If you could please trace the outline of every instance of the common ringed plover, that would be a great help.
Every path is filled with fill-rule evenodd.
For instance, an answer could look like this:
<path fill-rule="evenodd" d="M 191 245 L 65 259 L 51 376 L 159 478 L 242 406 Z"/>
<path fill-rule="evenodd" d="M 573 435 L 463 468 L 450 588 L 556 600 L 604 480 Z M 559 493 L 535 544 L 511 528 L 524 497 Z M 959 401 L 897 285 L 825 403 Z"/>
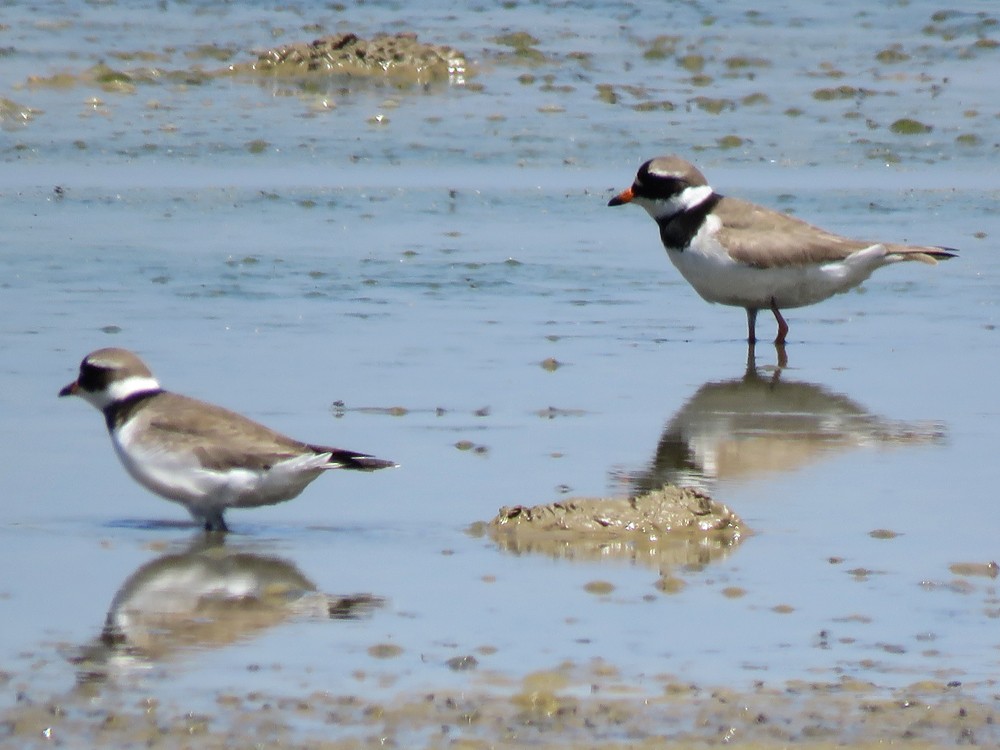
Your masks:
<path fill-rule="evenodd" d="M 115 451 L 130 475 L 146 488 L 167 499 L 182 504 L 206 531 L 228 531 L 222 515 L 227 508 L 241 508 L 275 504 L 296 497 L 325 470 L 340 468 L 369 471 L 397 466 L 393 463 L 362 453 L 297 441 L 222 407 L 163 390 L 143 361 L 132 352 L 119 348 L 102 348 L 87 355 L 81 363 L 78 378 L 60 391 L 59 396 L 78 395 L 103 413 Z"/>
<path fill-rule="evenodd" d="M 859 285 L 878 268 L 895 262 L 915 260 L 930 264 L 956 256 L 953 248 L 907 245 L 850 239 L 824 230 L 792 216 L 736 198 L 726 197 L 714 192 L 696 166 L 672 154 L 647 161 L 639 169 L 632 186 L 610 199 L 609 207 L 633 202 L 646 210 L 659 226 L 661 240 L 671 261 L 702 298 L 710 302 L 746 308 L 748 324 L 748 341 L 754 343 L 757 311 L 770 308 L 779 326 L 775 344 L 783 344 L 789 329 L 779 310 L 814 304 Z"/>

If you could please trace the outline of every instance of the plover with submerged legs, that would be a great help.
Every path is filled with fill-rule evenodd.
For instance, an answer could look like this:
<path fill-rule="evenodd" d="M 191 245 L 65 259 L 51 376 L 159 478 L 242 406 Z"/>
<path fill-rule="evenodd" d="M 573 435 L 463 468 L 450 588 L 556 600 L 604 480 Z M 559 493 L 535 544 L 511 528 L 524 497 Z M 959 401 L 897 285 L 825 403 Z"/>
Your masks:
<path fill-rule="evenodd" d="M 121 348 L 103 348 L 88 354 L 82 361 L 77 379 L 60 390 L 59 396 L 78 395 L 103 413 L 115 451 L 130 475 L 143 486 L 162 497 L 182 504 L 207 531 L 228 531 L 223 515 L 226 509 L 270 505 L 292 499 L 326 470 L 341 468 L 368 471 L 397 466 L 394 462 L 358 452 L 297 441 L 225 408 L 163 390 L 143 361 L 133 353 Z"/>

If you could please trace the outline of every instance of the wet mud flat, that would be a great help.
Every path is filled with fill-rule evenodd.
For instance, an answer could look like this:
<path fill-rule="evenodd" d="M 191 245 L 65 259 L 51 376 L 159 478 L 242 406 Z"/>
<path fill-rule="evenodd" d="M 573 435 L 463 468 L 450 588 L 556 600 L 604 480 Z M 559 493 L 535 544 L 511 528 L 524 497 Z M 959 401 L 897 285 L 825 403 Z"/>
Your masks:
<path fill-rule="evenodd" d="M 277 557 L 256 554 L 214 536 L 197 537 L 186 549 L 168 550 L 127 577 L 112 600 L 103 630 L 89 644 L 38 649 L 32 668 L 65 660 L 75 672 L 75 684 L 62 694 L 47 694 L 32 674 L 0 673 L 0 680 L 17 698 L 0 712 L 0 739 L 20 747 L 187 748 L 262 746 L 280 748 L 437 747 L 462 748 L 658 748 L 667 743 L 693 747 L 725 745 L 760 748 L 798 746 L 803 748 L 981 745 L 1000 743 L 1000 686 L 993 681 L 966 683 L 942 670 L 894 689 L 847 674 L 819 679 L 756 679 L 736 685 L 714 684 L 669 672 L 636 673 L 608 658 L 573 659 L 519 674 L 490 660 L 496 649 L 486 645 L 446 661 L 450 679 L 428 676 L 426 688 L 397 690 L 392 686 L 406 674 L 397 657 L 419 647 L 406 636 L 368 646 L 369 662 L 332 686 L 305 673 L 294 678 L 300 689 L 278 689 L 254 683 L 256 672 L 285 669 L 264 651 L 245 676 L 231 675 L 229 687 L 165 691 L 183 660 L 197 659 L 199 652 L 262 638 L 266 631 L 297 619 L 348 622 L 376 617 L 386 601 L 369 594 L 325 595 L 296 566 Z M 660 579 L 644 598 L 649 601 L 682 592 L 684 573 L 720 562 L 750 533 L 743 519 L 702 491 L 668 486 L 625 498 L 571 498 L 542 505 L 502 507 L 491 521 L 474 523 L 467 531 L 469 538 L 487 539 L 508 556 L 540 555 L 563 560 L 617 560 L 658 571 Z M 953 588 L 963 579 L 996 580 L 997 564 L 953 564 Z M 595 580 L 584 587 L 597 600 L 612 601 L 614 585 Z M 543 633 L 523 632 L 524 639 L 545 638 Z"/>
<path fill-rule="evenodd" d="M 537 144 L 560 147 L 550 154 L 571 164 L 601 159 L 600 150 L 562 152 L 560 131 L 582 129 L 594 143 L 609 132 L 651 144 L 668 125 L 685 152 L 699 151 L 715 161 L 813 163 L 817 146 L 835 144 L 839 158 L 889 164 L 923 164 L 958 159 L 970 164 L 992 154 L 992 106 L 981 80 L 998 55 L 997 18 L 988 5 L 972 10 L 916 4 L 911 11 L 894 7 L 865 9 L 854 16 L 857 49 L 845 49 L 837 35 L 824 31 L 854 14 L 833 5 L 771 10 L 737 9 L 723 15 L 698 6 L 672 8 L 671 26 L 690 33 L 653 33 L 663 18 L 642 4 L 624 3 L 616 13 L 589 8 L 579 13 L 580 29 L 566 29 L 553 11 L 514 5 L 496 9 L 478 8 L 457 26 L 450 9 L 435 8 L 405 21 L 382 9 L 369 9 L 377 21 L 333 7 L 297 18 L 233 13 L 243 40 L 220 34 L 180 34 L 169 43 L 137 44 L 135 35 L 84 37 L 82 56 L 22 55 L 21 48 L 85 30 L 91 14 L 65 21 L 31 19 L 31 43 L 11 33 L 3 60 L 26 73 L 0 92 L 0 126 L 17 132 L 70 111 L 82 117 L 140 117 L 171 133 L 178 125 L 171 113 L 187 107 L 190 91 L 215 87 L 226 98 L 225 81 L 255 81 L 277 95 L 259 105 L 300 117 L 351 109 L 353 91 L 368 120 L 372 113 L 364 95 L 377 88 L 437 91 L 444 100 L 469 103 L 461 118 L 476 121 L 496 158 L 512 155 L 533 163 L 546 155 Z M 77 86 L 114 96 L 87 98 L 83 116 L 67 106 L 78 104 Z M 506 125 L 507 99 L 520 102 L 517 119 L 526 134 Z M 416 131 L 438 150 L 441 146 L 425 132 L 441 122 L 434 114 Z M 156 92 L 156 100 L 129 104 L 124 100 L 137 93 Z M 260 118 L 260 135 L 285 130 Z M 18 148 L 45 148 L 29 134 Z M 397 127 L 404 133 L 412 121 L 399 115 Z M 390 125 L 385 111 L 371 124 Z M 156 144 L 148 138 L 137 145 L 151 150 Z"/>
<path fill-rule="evenodd" d="M 208 696 L 215 707 L 197 712 L 140 691 L 83 684 L 60 699 L 38 699 L 26 691 L 16 706 L 0 714 L 0 739 L 17 747 L 183 748 L 190 747 L 355 748 L 359 747 L 544 748 L 653 748 L 676 743 L 686 746 L 797 747 L 807 748 L 908 746 L 995 745 L 1000 739 L 996 701 L 973 698 L 960 683 L 925 681 L 888 692 L 861 681 L 761 683 L 746 691 L 694 684 L 671 676 L 649 676 L 639 688 L 633 680 L 623 680 L 612 664 L 599 661 L 583 665 L 569 664 L 530 674 L 510 685 L 501 676 L 479 675 L 462 689 L 430 690 L 376 701 L 358 694 L 315 691 L 304 696 L 234 691 Z"/>

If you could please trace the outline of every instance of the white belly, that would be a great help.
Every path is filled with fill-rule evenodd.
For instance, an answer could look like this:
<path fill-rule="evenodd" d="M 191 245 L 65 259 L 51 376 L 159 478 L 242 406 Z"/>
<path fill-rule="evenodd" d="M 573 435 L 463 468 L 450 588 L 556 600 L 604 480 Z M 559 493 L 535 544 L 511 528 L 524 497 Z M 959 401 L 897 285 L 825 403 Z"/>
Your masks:
<path fill-rule="evenodd" d="M 134 439 L 127 424 L 111 435 L 116 452 L 127 471 L 137 482 L 158 495 L 182 504 L 194 512 L 201 514 L 230 507 L 251 507 L 273 504 L 294 498 L 322 472 L 328 456 L 312 455 L 293 458 L 276 464 L 268 471 L 240 468 L 218 470 L 203 468 L 194 455 L 186 452 L 173 452 L 151 448 L 149 444 Z"/>
<path fill-rule="evenodd" d="M 781 310 L 813 304 L 857 286 L 870 276 L 873 271 L 890 261 L 882 245 L 875 245 L 857 252 L 845 259 L 822 264 L 808 264 L 770 268 L 758 268 L 739 263 L 730 258 L 713 238 L 698 237 L 692 245 L 683 251 L 667 249 L 668 256 L 683 276 L 706 301 L 723 304 L 758 309 L 770 308 L 772 299 Z"/>

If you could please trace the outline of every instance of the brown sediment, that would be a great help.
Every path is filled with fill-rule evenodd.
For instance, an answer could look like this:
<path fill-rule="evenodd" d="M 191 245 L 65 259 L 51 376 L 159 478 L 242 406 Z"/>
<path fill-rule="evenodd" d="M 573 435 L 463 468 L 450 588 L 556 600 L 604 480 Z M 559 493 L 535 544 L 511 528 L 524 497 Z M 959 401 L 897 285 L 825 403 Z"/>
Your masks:
<path fill-rule="evenodd" d="M 758 682 L 746 689 L 699 684 L 673 675 L 649 675 L 639 687 L 608 662 L 597 659 L 585 664 L 567 663 L 512 679 L 461 668 L 468 681 L 463 687 L 406 692 L 378 699 L 341 691 L 320 691 L 291 695 L 257 690 L 227 691 L 205 696 L 206 703 L 198 712 L 132 691 L 118 695 L 87 684 L 58 699 L 40 699 L 28 694 L 0 715 L 5 740 L 20 747 L 97 746 L 110 750 L 129 747 L 244 747 L 252 737 L 255 745 L 277 748 L 317 748 L 330 750 L 373 746 L 477 748 L 618 748 L 705 747 L 723 744 L 749 748 L 832 748 L 839 747 L 872 748 L 898 744 L 913 748 L 961 745 L 995 745 L 1000 737 L 995 701 L 976 697 L 975 692 L 988 686 L 928 680 L 889 690 L 849 677 L 831 681 Z"/>
<path fill-rule="evenodd" d="M 512 59 L 519 62 L 534 64 L 546 62 L 548 58 L 536 47 L 541 42 L 528 32 L 519 31 L 502 34 L 494 38 L 494 42 L 511 50 L 508 55 L 501 55 L 501 59 Z"/>
<path fill-rule="evenodd" d="M 476 534 L 486 533 L 504 550 L 516 553 L 540 553 L 555 557 L 573 559 L 603 559 L 615 557 L 644 562 L 655 567 L 690 564 L 702 564 L 725 556 L 740 543 L 748 531 L 743 521 L 727 507 L 699 490 L 669 486 L 628 498 L 574 498 L 531 507 L 521 506 L 503 507 L 489 523 L 474 525 L 469 531 Z"/>
<path fill-rule="evenodd" d="M 948 569 L 955 575 L 967 577 L 978 576 L 992 578 L 996 578 L 1000 572 L 1000 566 L 994 560 L 986 563 L 963 562 L 951 564 Z"/>
<path fill-rule="evenodd" d="M 134 93 L 139 85 L 162 83 L 202 84 L 216 78 L 233 76 L 247 78 L 274 77 L 310 80 L 325 77 L 342 77 L 370 82 L 385 81 L 398 87 L 421 86 L 437 82 L 461 84 L 475 72 L 463 52 L 449 46 L 421 43 L 413 32 L 402 32 L 392 35 L 384 34 L 365 39 L 351 33 L 344 33 L 252 52 L 256 59 L 249 62 L 234 62 L 221 69 L 204 69 L 196 62 L 204 59 L 226 60 L 236 55 L 235 50 L 210 45 L 197 48 L 186 56 L 196 61 L 192 67 L 174 70 L 158 67 L 148 67 L 120 70 L 98 63 L 81 72 L 65 71 L 46 76 L 30 76 L 24 84 L 30 88 L 71 88 L 77 85 L 97 86 L 110 93 Z M 123 61 L 144 61 L 159 60 L 170 56 L 147 51 L 111 55 Z"/>
<path fill-rule="evenodd" d="M 464 54 L 453 47 L 421 43 L 413 33 L 401 33 L 393 35 L 378 35 L 368 40 L 351 33 L 341 33 L 307 42 L 289 44 L 258 52 L 255 62 L 231 64 L 229 71 L 236 74 L 262 74 L 294 76 L 333 75 L 384 77 L 408 83 L 421 84 L 436 81 L 460 82 L 471 73 L 470 66 Z"/>

